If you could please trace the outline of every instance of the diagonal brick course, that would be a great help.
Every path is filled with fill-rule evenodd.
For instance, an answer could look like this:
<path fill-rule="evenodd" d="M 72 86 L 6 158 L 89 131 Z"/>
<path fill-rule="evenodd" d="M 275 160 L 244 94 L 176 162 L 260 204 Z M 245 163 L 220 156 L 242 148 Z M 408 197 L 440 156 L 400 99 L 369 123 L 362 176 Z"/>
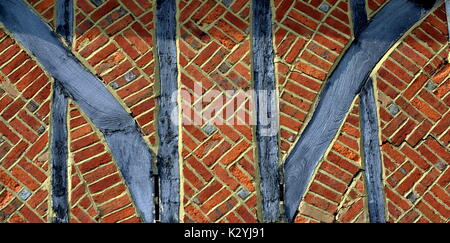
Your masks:
<path fill-rule="evenodd" d="M 256 205 L 255 170 L 254 149 L 252 129 L 246 120 L 243 125 L 225 124 L 214 124 L 215 118 L 211 120 L 206 120 L 200 125 L 184 125 L 182 134 L 183 152 L 184 222 L 256 222 Z M 244 1 L 231 1 L 230 6 L 214 1 L 180 1 L 179 8 L 180 37 L 179 41 L 180 53 L 180 69 L 182 88 L 193 94 L 195 90 L 194 82 L 201 82 L 205 93 L 215 90 L 220 91 L 223 95 L 226 90 L 248 90 L 251 84 L 250 65 L 250 56 L 249 15 L 250 1 Z M 244 119 L 251 114 L 247 99 L 242 105 L 233 100 L 234 104 L 224 104 L 234 108 L 234 113 L 226 117 L 230 122 L 239 118 L 238 112 L 244 112 Z M 214 131 L 209 134 L 204 130 L 208 123 L 213 123 Z M 189 108 L 191 104 L 184 104 L 184 109 Z M 198 114 L 202 110 L 193 110 Z M 202 102 L 196 100 L 192 103 Z M 210 102 L 206 101 L 205 106 Z"/>
<path fill-rule="evenodd" d="M 49 170 L 48 150 L 49 132 L 49 109 L 51 88 L 50 84 L 51 78 L 45 74 L 42 69 L 18 44 L 4 29 L 0 29 L 0 55 L 1 59 L 0 72 L 0 99 L 2 104 L 0 109 L 0 156 L 0 202 L 1 222 L 46 222 L 48 215 L 48 189 L 46 184 L 49 180 L 48 174 Z"/>
<path fill-rule="evenodd" d="M 112 223 L 113 222 L 140 222 L 140 219 L 133 204 L 129 192 L 113 158 L 107 148 L 104 141 L 96 130 L 80 111 L 76 104 L 70 103 L 69 116 L 69 139 L 71 172 L 70 179 L 71 192 L 70 199 L 70 208 L 71 222 L 91 223 L 98 222 Z"/>
<path fill-rule="evenodd" d="M 326 78 L 352 38 L 348 1 L 304 1 L 280 0 L 274 2 L 275 11 L 274 22 L 274 38 L 275 60 L 280 97 L 281 150 L 284 159 L 297 140 L 314 107 L 317 97 Z M 321 10 L 326 6 L 327 11 Z"/>
<path fill-rule="evenodd" d="M 334 142 L 330 146 L 329 150 L 320 164 L 299 208 L 299 212 L 294 222 L 368 222 L 368 212 L 365 205 L 367 204 L 363 173 L 363 167 L 361 159 L 361 136 L 359 116 L 359 99 L 356 99 L 353 104 L 351 110 L 338 133 Z"/>
<path fill-rule="evenodd" d="M 154 37 L 153 1 L 149 0 L 139 1 L 121 1 L 115 0 L 103 1 L 97 6 L 94 1 L 84 0 L 75 0 L 75 31 L 74 52 L 104 83 L 109 89 L 127 109 L 136 120 L 147 140 L 152 146 L 156 146 L 155 122 L 156 102 L 155 98 L 159 92 L 155 84 Z"/>
<path fill-rule="evenodd" d="M 381 122 L 382 154 L 385 171 L 385 186 L 387 202 L 388 220 L 392 222 L 446 222 L 450 216 L 445 198 L 449 196 L 446 183 L 439 185 L 438 181 L 445 181 L 450 155 L 448 144 L 448 116 L 448 99 L 441 90 L 446 89 L 449 78 L 448 71 L 448 53 L 447 30 L 443 6 L 440 6 L 405 37 L 403 42 L 394 50 L 382 65 L 376 76 L 378 91 L 378 99 Z M 437 194 L 431 193 L 432 187 Z"/>
<path fill-rule="evenodd" d="M 177 42 L 179 76 L 182 91 L 194 96 L 198 91 L 195 86 L 201 82 L 203 95 L 191 101 L 181 98 L 182 118 L 200 118 L 200 124 L 183 124 L 180 131 L 182 207 L 180 222 L 255 222 L 259 220 L 257 158 L 255 154 L 255 140 L 251 120 L 255 112 L 250 97 L 240 100 L 236 94 L 229 95 L 234 99 L 222 105 L 221 109 L 235 111 L 225 115 L 209 108 L 220 103 L 219 95 L 229 91 L 247 91 L 252 89 L 251 0 L 212 1 L 208 0 L 181 0 L 177 2 L 179 36 Z M 372 74 L 376 88 L 387 222 L 447 222 L 450 217 L 449 167 L 450 155 L 449 147 L 450 65 L 448 61 L 448 29 L 444 6 L 441 5 L 406 34 L 382 60 Z M 48 222 L 52 219 L 51 204 L 49 149 L 50 109 L 53 80 L 5 29 L 0 29 L 0 222 Z M 154 30 L 156 26 L 154 18 L 156 0 L 74 0 L 75 14 L 75 34 L 72 50 L 77 59 L 102 80 L 104 84 L 135 119 L 149 146 L 156 152 L 159 143 L 156 135 L 157 99 L 159 93 Z M 273 0 L 273 38 L 276 72 L 279 94 L 281 159 L 285 159 L 314 111 L 316 102 L 324 84 L 353 38 L 349 0 Z M 78 108 L 75 101 L 71 101 L 69 113 L 69 181 L 71 222 L 141 222 L 124 181 L 102 136 Z M 364 176 L 358 99 L 356 99 L 342 126 L 318 167 L 301 203 L 295 222 L 369 222 Z M 55 0 L 26 0 L 27 4 L 54 30 L 55 26 Z M 390 0 L 366 0 L 368 17 L 372 17 Z M 216 124 L 220 117 L 239 124 Z M 202 121 L 201 113 L 209 113 L 213 116 Z"/>

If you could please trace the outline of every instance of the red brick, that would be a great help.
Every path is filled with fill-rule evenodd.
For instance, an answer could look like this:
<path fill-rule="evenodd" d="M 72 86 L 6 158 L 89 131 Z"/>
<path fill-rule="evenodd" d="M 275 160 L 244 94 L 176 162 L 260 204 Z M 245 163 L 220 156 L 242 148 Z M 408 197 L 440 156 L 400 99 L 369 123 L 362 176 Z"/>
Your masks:
<path fill-rule="evenodd" d="M 38 216 L 28 208 L 29 207 L 25 205 L 25 206 L 20 209 L 20 212 L 24 217 L 27 221 L 27 222 L 34 223 L 44 223 L 44 221 Z"/>
<path fill-rule="evenodd" d="M 80 171 L 83 173 L 87 172 L 101 165 L 111 161 L 112 158 L 110 157 L 112 156 L 107 153 L 105 153 L 97 157 L 91 159 L 85 162 L 80 165 Z"/>
<path fill-rule="evenodd" d="M 119 174 L 113 174 L 89 186 L 89 190 L 93 193 L 95 193 L 105 189 L 121 181 Z"/>
<path fill-rule="evenodd" d="M 22 169 L 18 166 L 14 166 L 11 170 L 11 174 L 27 187 L 31 190 L 33 191 L 37 189 L 40 186 L 38 182 L 31 177 Z"/>

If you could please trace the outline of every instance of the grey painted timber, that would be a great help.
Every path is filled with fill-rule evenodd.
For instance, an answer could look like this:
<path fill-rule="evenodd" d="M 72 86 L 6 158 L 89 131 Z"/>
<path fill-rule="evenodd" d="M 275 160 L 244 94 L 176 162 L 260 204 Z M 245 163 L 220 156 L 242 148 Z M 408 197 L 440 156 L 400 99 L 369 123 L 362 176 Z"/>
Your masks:
<path fill-rule="evenodd" d="M 67 121 L 68 95 L 64 93 L 63 88 L 58 80 L 55 80 L 53 87 L 53 92 L 52 107 L 51 111 L 52 115 L 51 121 L 51 151 L 52 173 L 52 208 L 55 215 L 52 221 L 56 223 L 69 223 L 68 182 L 68 134 Z M 56 21 L 57 31 L 71 46 L 73 34 L 71 30 L 73 26 L 74 9 L 72 0 L 58 0 L 56 10 L 57 16 Z"/>
<path fill-rule="evenodd" d="M 53 87 L 52 111 L 51 124 L 51 152 L 52 174 L 51 182 L 52 186 L 52 209 L 55 215 L 51 222 L 58 223 L 69 223 L 68 182 L 68 144 L 67 115 L 68 100 L 59 81 L 55 80 Z"/>
<path fill-rule="evenodd" d="M 373 80 L 369 78 L 360 93 L 360 113 L 363 155 L 363 160 L 366 190 L 367 195 L 369 218 L 371 223 L 386 223 L 385 210 L 385 200 L 382 177 L 382 167 L 379 136 L 379 129 L 376 100 L 375 99 L 373 85 Z"/>
<path fill-rule="evenodd" d="M 367 26 L 368 24 L 368 18 L 366 10 L 366 0 L 350 0 L 351 13 L 352 17 L 353 29 L 354 36 L 356 39 Z"/>
<path fill-rule="evenodd" d="M 154 222 L 154 181 L 152 177 L 152 162 L 154 157 L 143 139 L 135 121 L 126 111 L 106 88 L 99 79 L 82 66 L 69 50 L 58 38 L 54 32 L 22 1 L 12 0 L 1 0 L 0 5 L 0 21 L 27 50 L 34 55 L 39 62 L 64 88 L 71 97 L 79 106 L 99 130 L 103 133 L 115 159 L 128 186 L 132 197 L 139 213 L 145 222 Z"/>
<path fill-rule="evenodd" d="M 374 95 L 373 80 L 369 78 L 361 90 L 360 95 L 360 113 L 362 140 L 362 157 L 364 161 L 364 172 L 366 188 L 366 192 L 368 200 L 368 207 L 369 219 L 371 223 L 386 223 L 385 210 L 385 197 L 382 184 L 382 165 L 381 161 L 378 125 L 377 110 L 376 100 Z M 357 38 L 368 25 L 368 21 L 365 4 L 365 0 L 351 0 L 351 4 L 353 24 L 355 38 Z"/>
<path fill-rule="evenodd" d="M 74 13 L 74 5 L 73 0 L 58 0 L 56 3 L 56 32 L 62 36 L 67 43 L 71 46 L 73 41 L 72 42 L 73 36 Z"/>
<path fill-rule="evenodd" d="M 319 102 L 311 120 L 308 124 L 299 140 L 286 160 L 284 168 L 286 213 L 289 220 L 293 220 L 294 216 L 315 169 L 322 158 L 326 150 L 330 145 L 345 117 L 355 97 L 360 91 L 364 82 L 371 71 L 392 45 L 400 39 L 402 35 L 429 12 L 429 0 L 425 6 L 422 1 L 402 0 L 388 2 L 376 15 L 355 41 L 351 45 L 327 81 L 319 98 Z"/>
<path fill-rule="evenodd" d="M 272 39 L 272 16 L 270 0 L 253 0 L 252 6 L 253 16 L 252 20 L 253 26 L 253 75 L 256 94 L 256 107 L 257 115 L 256 136 L 258 159 L 260 178 L 260 193 L 262 205 L 262 214 L 264 222 L 275 222 L 280 220 L 280 185 L 278 147 L 278 127 L 276 123 L 267 122 L 270 118 L 278 116 L 275 108 L 277 103 L 276 96 L 277 98 L 274 70 L 274 55 Z M 259 91 L 265 91 L 267 95 L 260 95 Z"/>
<path fill-rule="evenodd" d="M 164 223 L 174 223 L 179 221 L 180 193 L 179 151 L 178 146 L 179 139 L 178 108 L 177 94 L 178 88 L 177 49 L 176 44 L 176 0 L 158 0 L 157 3 L 156 38 L 158 54 L 160 83 L 159 109 L 158 118 L 158 130 L 160 145 L 157 157 L 160 188 L 159 187 L 160 202 L 159 209 L 160 221 Z"/>

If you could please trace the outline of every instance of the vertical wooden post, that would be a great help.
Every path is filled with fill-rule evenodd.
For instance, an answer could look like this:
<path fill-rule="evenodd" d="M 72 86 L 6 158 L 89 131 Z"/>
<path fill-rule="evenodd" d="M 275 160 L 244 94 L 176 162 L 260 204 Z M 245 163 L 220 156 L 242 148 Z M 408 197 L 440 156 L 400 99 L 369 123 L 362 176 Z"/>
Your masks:
<path fill-rule="evenodd" d="M 68 223 L 69 221 L 68 183 L 68 136 L 67 119 L 68 101 L 67 94 L 65 94 L 62 86 L 59 81 L 55 79 L 53 89 L 51 128 L 51 159 L 52 177 L 51 181 L 52 187 L 52 209 L 55 215 L 52 221 L 58 223 Z M 73 19 L 74 13 L 72 0 L 58 0 L 56 4 L 56 25 L 57 33 L 61 35 L 70 47 L 72 44 L 73 30 Z"/>
<path fill-rule="evenodd" d="M 158 131 L 160 143 L 157 158 L 159 178 L 159 182 L 160 208 L 159 206 L 160 221 L 164 223 L 173 223 L 179 221 L 180 191 L 179 151 L 178 144 L 179 140 L 178 107 L 178 73 L 177 58 L 176 35 L 176 0 L 157 0 L 157 5 L 156 40 L 157 44 L 159 67 L 160 93 L 158 100 L 159 104 L 158 123 Z"/>
<path fill-rule="evenodd" d="M 354 36 L 356 39 L 367 26 L 368 24 L 368 18 L 366 10 L 366 0 L 350 0 L 350 4 L 352 17 L 353 29 Z"/>
<path fill-rule="evenodd" d="M 379 136 L 377 109 L 373 86 L 373 80 L 369 78 L 360 93 L 360 113 L 363 155 L 363 161 L 365 176 L 366 194 L 367 192 L 369 217 L 371 223 L 386 223 L 385 212 L 385 200 L 382 177 L 382 167 Z"/>
<path fill-rule="evenodd" d="M 370 77 L 361 89 L 360 96 L 360 113 L 362 140 L 362 154 L 363 160 L 366 191 L 368 202 L 369 220 L 373 223 L 385 223 L 385 200 L 382 177 L 382 168 L 380 148 L 378 133 L 378 126 L 377 109 L 373 85 L 373 81 Z M 351 5 L 353 25 L 353 31 L 356 39 L 361 34 L 368 25 L 368 19 L 366 11 L 365 0 L 351 0 Z"/>
<path fill-rule="evenodd" d="M 257 156 L 259 161 L 260 183 L 260 192 L 262 207 L 263 220 L 266 222 L 275 222 L 280 220 L 280 182 L 279 169 L 278 114 L 277 96 L 274 69 L 274 54 L 272 36 L 272 23 L 271 0 L 253 0 L 252 10 L 253 36 L 252 46 L 253 50 L 253 73 L 254 85 L 256 93 L 255 97 L 256 113 L 256 128 Z"/>

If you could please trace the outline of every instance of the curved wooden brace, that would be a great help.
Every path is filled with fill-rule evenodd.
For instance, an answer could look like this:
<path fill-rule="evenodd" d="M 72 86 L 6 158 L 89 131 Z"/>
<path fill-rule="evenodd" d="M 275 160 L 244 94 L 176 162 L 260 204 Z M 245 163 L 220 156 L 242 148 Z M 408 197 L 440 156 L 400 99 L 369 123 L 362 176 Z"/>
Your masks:
<path fill-rule="evenodd" d="M 39 62 L 64 88 L 71 97 L 80 107 L 94 124 L 104 135 L 107 142 L 128 186 L 138 211 L 145 222 L 154 222 L 154 203 L 153 199 L 154 187 L 154 181 L 152 177 L 152 162 L 154 157 L 143 139 L 138 127 L 133 119 L 105 87 L 100 80 L 81 65 L 64 44 L 59 40 L 57 35 L 22 1 L 12 0 L 1 0 L 0 5 L 0 20 L 9 31 Z"/>
<path fill-rule="evenodd" d="M 416 0 L 398 0 L 390 2 L 382 8 L 354 42 L 353 42 L 328 80 L 320 96 L 319 102 L 311 120 L 305 129 L 302 135 L 285 162 L 284 168 L 285 174 L 285 198 L 286 212 L 288 219 L 293 220 L 297 209 L 311 179 L 314 171 L 337 132 L 354 98 L 360 91 L 364 82 L 372 70 L 393 44 L 397 42 L 406 31 L 429 12 L 429 4 L 425 5 Z"/>

